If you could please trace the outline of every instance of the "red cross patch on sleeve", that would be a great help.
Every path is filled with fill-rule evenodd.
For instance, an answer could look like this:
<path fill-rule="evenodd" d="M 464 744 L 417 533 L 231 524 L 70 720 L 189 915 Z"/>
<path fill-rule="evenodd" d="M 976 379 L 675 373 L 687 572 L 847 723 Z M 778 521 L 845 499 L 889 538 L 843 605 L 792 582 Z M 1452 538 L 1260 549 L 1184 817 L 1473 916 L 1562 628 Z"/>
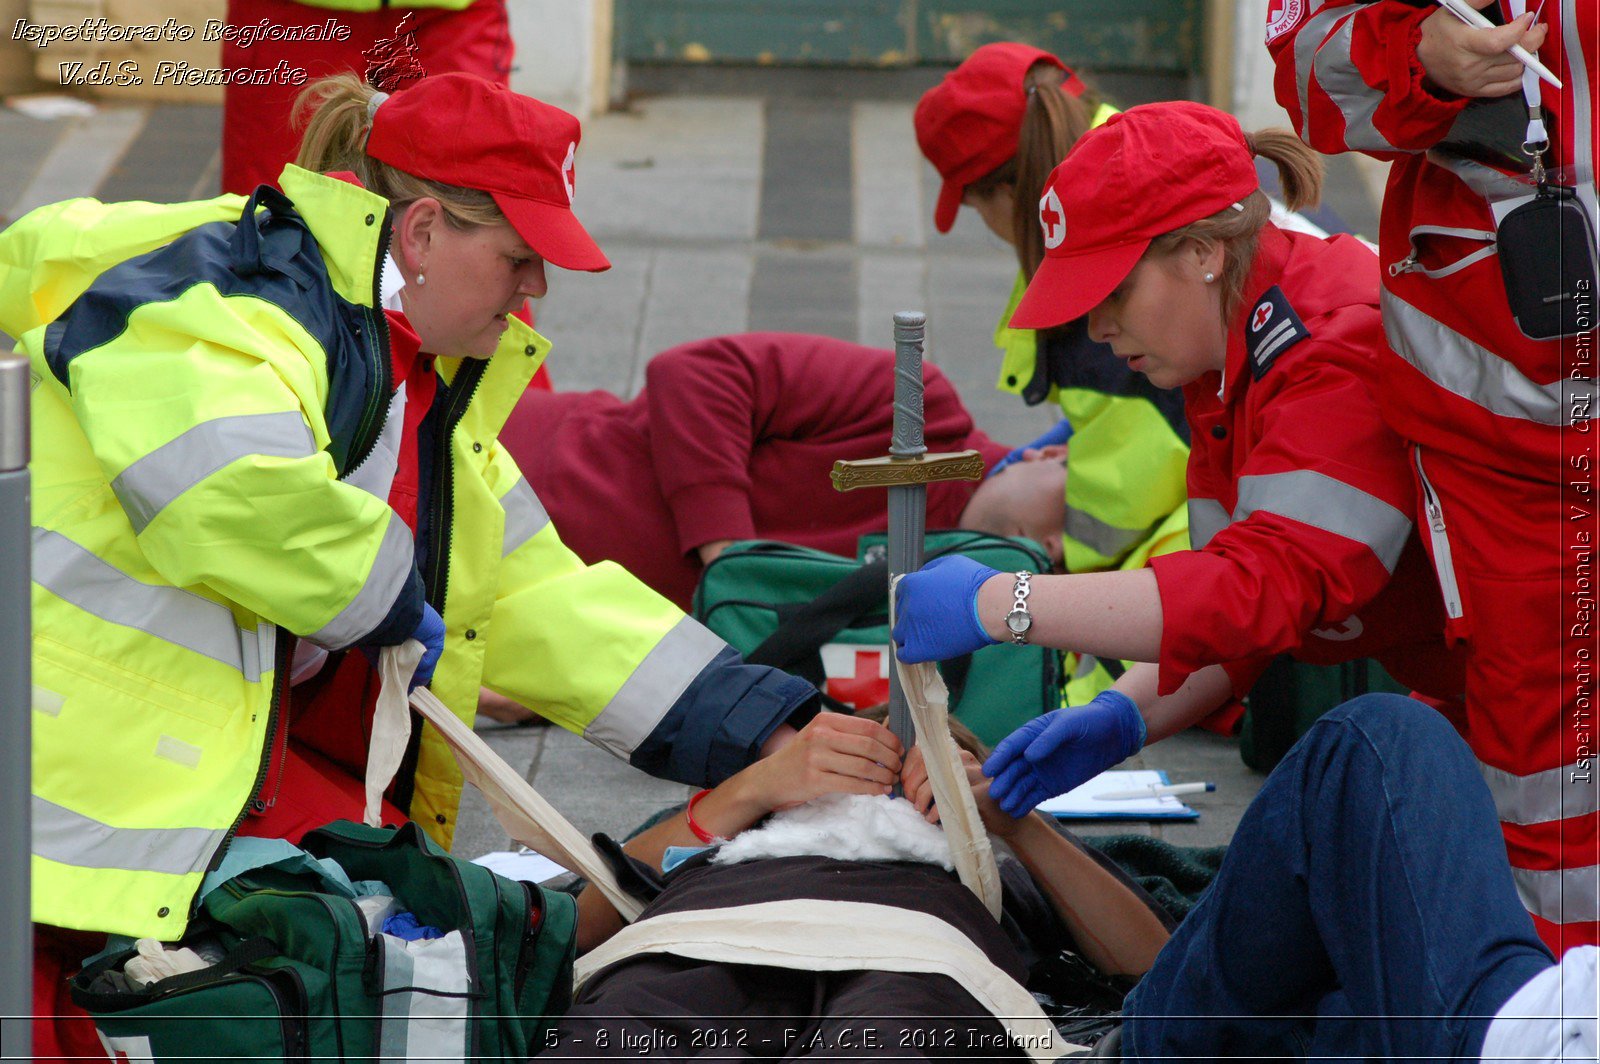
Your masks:
<path fill-rule="evenodd" d="M 1295 312 L 1278 286 L 1273 286 L 1266 291 L 1250 311 L 1246 320 L 1246 347 L 1252 376 L 1258 381 L 1284 351 L 1310 335 L 1309 331 Z"/>

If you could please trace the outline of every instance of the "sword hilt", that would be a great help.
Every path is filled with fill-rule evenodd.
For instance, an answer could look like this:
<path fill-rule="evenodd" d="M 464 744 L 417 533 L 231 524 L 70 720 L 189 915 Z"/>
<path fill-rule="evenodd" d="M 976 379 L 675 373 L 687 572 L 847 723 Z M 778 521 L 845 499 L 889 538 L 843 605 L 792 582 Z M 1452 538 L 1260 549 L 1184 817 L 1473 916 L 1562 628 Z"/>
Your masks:
<path fill-rule="evenodd" d="M 893 432 L 890 453 L 896 457 L 907 458 L 919 456 L 926 452 L 924 437 L 923 359 L 925 338 L 926 315 L 921 312 L 899 312 L 894 315 L 895 356 L 895 380 Z"/>

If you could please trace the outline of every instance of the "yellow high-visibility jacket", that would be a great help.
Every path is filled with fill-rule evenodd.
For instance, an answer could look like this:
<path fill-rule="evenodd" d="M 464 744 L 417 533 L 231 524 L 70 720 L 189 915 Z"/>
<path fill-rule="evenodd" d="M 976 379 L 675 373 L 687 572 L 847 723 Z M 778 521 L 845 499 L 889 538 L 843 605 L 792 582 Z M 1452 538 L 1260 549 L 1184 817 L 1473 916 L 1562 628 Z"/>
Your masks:
<path fill-rule="evenodd" d="M 183 934 L 195 893 L 259 787 L 296 637 L 328 649 L 402 642 L 416 626 L 425 593 L 446 621 L 446 648 L 430 687 L 466 721 L 474 717 L 480 683 L 510 696 L 648 771 L 693 784 L 713 784 L 749 762 L 771 731 L 812 698 L 810 685 L 772 670 L 745 666 L 727 645 L 613 564 L 586 567 L 566 548 L 495 435 L 550 344 L 514 319 L 491 360 L 437 359 L 440 386 L 420 439 L 419 537 L 387 505 L 397 413 L 385 320 L 376 300 L 388 226 L 386 202 L 355 185 L 288 167 L 276 191 L 168 206 L 75 200 L 38 209 L 0 235 L 0 328 L 18 337 L 33 366 L 34 761 L 33 914 L 40 923 L 172 940 Z M 395 787 L 400 806 L 448 846 L 462 785 L 455 760 L 432 729 L 423 729 Z"/>

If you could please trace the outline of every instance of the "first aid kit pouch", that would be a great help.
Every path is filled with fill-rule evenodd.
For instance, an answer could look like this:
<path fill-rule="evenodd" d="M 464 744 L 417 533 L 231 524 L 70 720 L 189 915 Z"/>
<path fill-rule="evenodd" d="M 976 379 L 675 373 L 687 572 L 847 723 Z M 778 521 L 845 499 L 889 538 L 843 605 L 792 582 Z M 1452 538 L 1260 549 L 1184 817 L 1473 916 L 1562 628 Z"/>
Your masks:
<path fill-rule="evenodd" d="M 886 701 L 891 659 L 884 535 L 861 536 L 857 560 L 788 543 L 760 540 L 735 542 L 705 569 L 693 601 L 694 616 L 754 663 L 782 668 L 815 684 L 833 708 L 856 711 Z M 991 746 L 1033 716 L 1060 706 L 1062 676 L 1061 655 L 1048 647 L 989 647 L 938 666 L 950 693 L 950 713 Z M 1049 572 L 1050 560 L 1034 541 L 969 531 L 929 531 L 924 547 L 927 560 L 957 552 L 1002 571 Z"/>
<path fill-rule="evenodd" d="M 444 852 L 411 823 L 394 830 L 339 821 L 309 833 L 302 841 L 305 859 L 256 866 L 208 887 L 189 935 L 222 942 L 225 956 L 212 965 L 135 988 L 114 977 L 136 953 L 130 949 L 102 956 L 72 980 L 73 998 L 89 1012 L 111 1051 L 142 1060 L 234 1060 L 242 1058 L 339 1060 L 420 1059 L 526 1059 L 536 1051 L 570 1000 L 577 914 L 572 896 L 507 879 Z M 371 905 L 373 883 L 390 892 L 393 904 Z M 400 909 L 414 918 L 375 925 Z"/>

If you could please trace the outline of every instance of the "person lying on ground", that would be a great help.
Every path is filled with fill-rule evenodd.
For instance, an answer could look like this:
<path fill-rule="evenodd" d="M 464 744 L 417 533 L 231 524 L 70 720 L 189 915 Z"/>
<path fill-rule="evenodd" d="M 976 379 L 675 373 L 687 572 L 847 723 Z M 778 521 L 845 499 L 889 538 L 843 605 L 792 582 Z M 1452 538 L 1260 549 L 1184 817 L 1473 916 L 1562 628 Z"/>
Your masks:
<path fill-rule="evenodd" d="M 630 401 L 604 391 L 523 394 L 499 437 L 567 541 L 590 563 L 612 560 L 686 610 L 704 565 L 735 539 L 774 539 L 854 557 L 860 534 L 885 530 L 886 510 L 881 494 L 835 491 L 829 476 L 834 461 L 887 454 L 892 426 L 893 352 L 810 334 L 755 333 L 708 338 L 673 347 L 648 361 L 644 390 Z M 928 528 L 961 528 L 1034 538 L 1057 563 L 1061 554 L 1065 446 L 1034 450 L 1027 461 L 982 484 L 960 481 L 928 485 Z M 977 449 L 990 468 L 1009 451 L 977 429 L 948 378 L 932 363 L 924 363 L 926 440 L 930 452 Z"/>
<path fill-rule="evenodd" d="M 1596 1060 L 1596 946 L 1576 946 L 1555 963 L 1522 905 L 1506 862 L 1495 808 L 1471 752 L 1443 716 L 1410 698 L 1374 693 L 1343 704 L 1320 719 L 1285 756 L 1244 814 L 1211 890 L 1185 919 L 1124 1003 L 1124 1026 L 1098 1046 L 1095 1055 L 1128 1060 L 1337 1057 L 1349 1059 Z M 931 795 L 914 750 L 904 772 L 906 793 L 933 819 Z M 1007 836 L 1045 836 L 1030 813 Z M 975 794 L 989 786 L 968 762 Z M 1035 848 L 1021 844 L 1016 851 L 1028 862 Z M 1056 880 L 1029 864 L 1043 884 Z"/>
<path fill-rule="evenodd" d="M 931 915 L 959 931 L 1014 983 L 1025 981 L 1031 959 L 1067 946 L 1107 975 L 1136 976 L 1146 970 L 1170 932 L 1163 913 L 1130 880 L 1054 829 L 1021 833 L 988 802 L 984 822 L 1002 824 L 1028 872 L 1009 860 L 1000 862 L 1005 894 L 1002 923 L 997 924 L 974 895 L 919 847 L 917 814 L 905 800 L 886 797 L 902 770 L 901 746 L 884 725 L 866 718 L 824 712 L 778 753 L 692 800 L 687 810 L 650 828 L 623 847 L 629 857 L 652 867 L 667 859 L 665 889 L 646 909 L 640 921 L 700 910 L 725 910 L 737 920 L 743 907 L 770 902 L 870 902 Z M 817 1050 L 857 1047 L 915 1048 L 932 1055 L 983 1046 L 1005 1055 L 1008 1037 L 961 985 L 947 976 L 918 971 L 804 971 L 791 956 L 781 965 L 715 963 L 670 953 L 636 953 L 598 970 L 581 989 L 548 1057 L 615 1052 L 671 1055 L 714 1033 L 727 1046 L 758 1054 L 801 1044 Z M 597 890 L 587 889 L 579 898 L 578 949 L 589 953 L 621 929 L 621 921 Z M 873 927 L 846 926 L 829 930 L 825 914 L 796 910 L 820 948 L 873 933 Z M 765 938 L 766 921 L 744 919 L 731 939 L 753 951 L 779 947 Z M 984 749 L 958 722 L 951 729 L 974 770 Z M 1058 921 L 1047 932 L 1031 909 L 1053 906 Z M 675 865 L 679 846 L 701 851 Z M 936 851 L 943 831 L 932 833 Z"/>

